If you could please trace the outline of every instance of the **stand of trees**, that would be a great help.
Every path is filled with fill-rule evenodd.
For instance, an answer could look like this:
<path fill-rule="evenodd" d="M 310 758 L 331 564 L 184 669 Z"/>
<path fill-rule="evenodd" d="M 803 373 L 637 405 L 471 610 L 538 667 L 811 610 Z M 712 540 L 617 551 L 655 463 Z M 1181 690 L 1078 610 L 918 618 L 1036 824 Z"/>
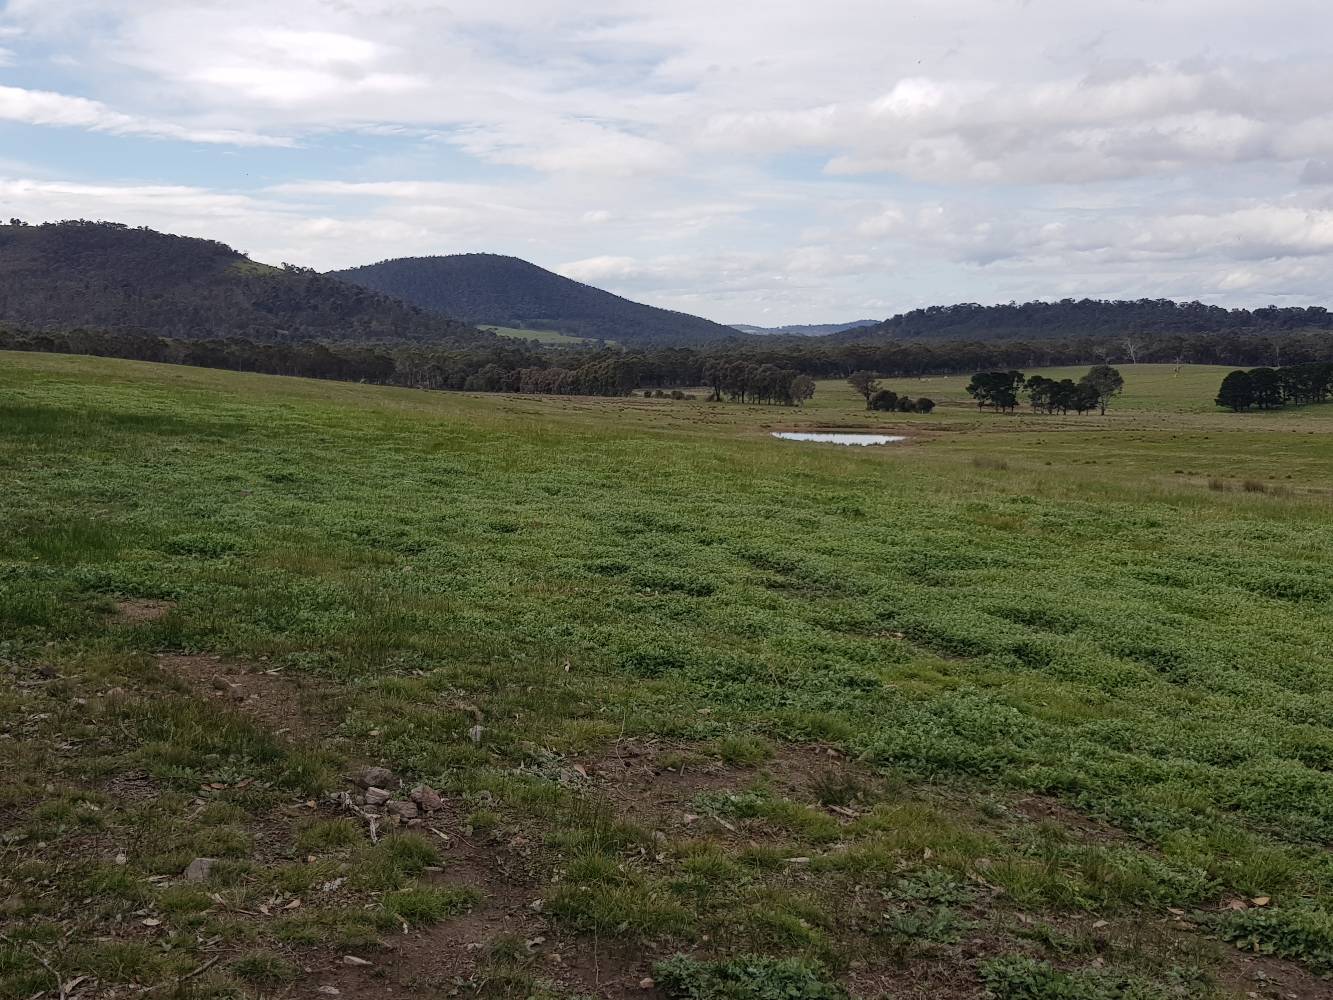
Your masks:
<path fill-rule="evenodd" d="M 1261 367 L 1230 372 L 1223 380 L 1215 400 L 1216 404 L 1238 412 L 1252 408 L 1273 409 L 1289 405 L 1306 405 L 1327 402 L 1333 391 L 1333 363 L 1322 362 L 1294 365 L 1281 368 Z"/>
<path fill-rule="evenodd" d="M 815 389 L 814 379 L 791 368 L 782 368 L 770 363 L 758 364 L 742 360 L 717 359 L 706 363 L 702 371 L 703 382 L 712 390 L 709 400 L 720 401 L 725 398 L 734 401 L 765 404 L 800 405 L 813 396 Z"/>
<path fill-rule="evenodd" d="M 1054 380 L 1037 374 L 1029 378 L 1017 370 L 982 372 L 974 374 L 966 390 L 977 402 L 978 408 L 990 407 L 1001 412 L 1011 412 L 1019 405 L 1019 393 L 1025 391 L 1032 409 L 1037 412 L 1067 414 L 1071 409 L 1081 415 L 1097 408 L 1104 415 L 1111 399 L 1122 391 L 1124 382 L 1119 370 L 1107 365 L 1095 365 L 1077 382 L 1071 379 Z"/>
<path fill-rule="evenodd" d="M 935 407 L 934 401 L 926 397 L 915 399 L 905 394 L 901 396 L 888 388 L 881 388 L 878 378 L 870 371 L 858 371 L 849 376 L 846 382 L 866 399 L 867 409 L 875 411 L 889 411 L 930 413 Z"/>
<path fill-rule="evenodd" d="M 880 389 L 874 393 L 870 400 L 870 409 L 876 411 L 887 411 L 928 413 L 932 412 L 936 403 L 928 397 L 913 398 L 905 394 L 901 396 L 889 389 Z"/>

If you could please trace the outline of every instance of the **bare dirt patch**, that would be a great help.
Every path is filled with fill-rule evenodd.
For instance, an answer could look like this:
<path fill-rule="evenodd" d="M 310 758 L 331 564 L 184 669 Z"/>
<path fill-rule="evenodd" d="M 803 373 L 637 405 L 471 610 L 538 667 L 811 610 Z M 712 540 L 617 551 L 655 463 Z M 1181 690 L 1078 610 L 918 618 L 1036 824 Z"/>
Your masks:
<path fill-rule="evenodd" d="M 116 601 L 114 613 L 117 619 L 124 623 L 134 625 L 149 623 L 161 620 L 177 607 L 174 602 L 145 599 L 130 598 Z"/>
<path fill-rule="evenodd" d="M 159 666 L 167 672 L 184 680 L 199 693 L 214 700 L 225 701 L 270 728 L 275 734 L 321 742 L 334 724 L 325 711 L 314 708 L 321 703 L 319 689 L 305 679 L 274 669 L 263 669 L 255 665 L 234 662 L 215 655 L 192 655 L 162 654 L 157 657 Z"/>

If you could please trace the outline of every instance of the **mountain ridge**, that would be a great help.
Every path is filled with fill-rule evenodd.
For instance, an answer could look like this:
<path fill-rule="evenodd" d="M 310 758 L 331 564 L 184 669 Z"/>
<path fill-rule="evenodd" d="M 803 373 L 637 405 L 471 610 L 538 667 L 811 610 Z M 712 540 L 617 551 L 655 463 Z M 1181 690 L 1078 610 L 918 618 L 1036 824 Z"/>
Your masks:
<path fill-rule="evenodd" d="M 692 315 L 643 304 L 566 277 L 516 257 L 489 253 L 473 253 L 385 259 L 377 263 L 328 272 L 329 276 L 386 294 L 418 307 L 454 317 L 476 325 L 547 330 L 634 347 L 714 343 L 746 336 L 733 328 Z"/>
<path fill-rule="evenodd" d="M 269 342 L 297 342 L 315 340 L 408 340 L 443 344 L 493 341 L 493 335 L 409 306 L 397 300 L 319 274 L 310 268 L 262 264 L 218 241 L 171 234 L 109 222 L 68 220 L 36 225 L 0 225 L 0 321 L 34 331 L 79 329 L 144 333 L 193 340 L 240 337 Z"/>

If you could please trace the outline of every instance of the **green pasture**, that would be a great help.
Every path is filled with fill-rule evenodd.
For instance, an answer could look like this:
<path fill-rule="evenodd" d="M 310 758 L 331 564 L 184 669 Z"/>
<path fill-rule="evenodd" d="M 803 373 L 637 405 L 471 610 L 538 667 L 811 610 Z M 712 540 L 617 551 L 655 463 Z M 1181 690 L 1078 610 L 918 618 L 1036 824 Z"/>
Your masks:
<path fill-rule="evenodd" d="M 81 975 L 123 989 L 188 984 L 230 997 L 296 967 L 331 976 L 353 946 L 393 969 L 385 944 L 505 899 L 564 949 L 564 966 L 534 958 L 544 946 L 485 941 L 464 984 L 419 980 L 419 995 L 573 995 L 601 988 L 570 956 L 602 955 L 613 940 L 626 986 L 654 974 L 666 996 L 893 996 L 908 983 L 929 983 L 937 996 L 1145 998 L 1243 994 L 1235 941 L 1301 982 L 1333 970 L 1333 576 L 1333 407 L 1237 416 L 1209 405 L 1224 369 L 1125 366 L 1126 389 L 1106 417 L 977 413 L 958 378 L 883 383 L 939 402 L 932 415 L 869 413 L 846 385 L 825 382 L 805 409 L 635 398 L 619 400 L 432 393 L 85 358 L 3 353 L 0 367 L 0 664 L 15 681 L 0 696 L 10 780 L 0 792 L 0 893 L 8 929 L 0 947 L 0 997 L 27 997 Z M 426 830 L 369 843 L 360 824 L 322 804 L 347 769 L 370 762 L 440 789 L 513 885 L 467 883 Z M 281 724 L 223 705 L 164 668 L 161 656 L 220 656 L 312 692 L 307 721 Z M 904 445 L 862 449 L 779 442 L 774 429 L 875 427 L 907 435 Z M 168 877 L 202 854 L 225 859 L 202 895 Z M 661 778 L 640 787 L 608 778 L 630 752 Z M 114 610 L 125 601 L 163 601 L 172 610 L 154 621 L 128 622 Z M 698 773 L 684 801 L 663 791 Z M 325 875 L 352 881 L 321 898 Z"/>

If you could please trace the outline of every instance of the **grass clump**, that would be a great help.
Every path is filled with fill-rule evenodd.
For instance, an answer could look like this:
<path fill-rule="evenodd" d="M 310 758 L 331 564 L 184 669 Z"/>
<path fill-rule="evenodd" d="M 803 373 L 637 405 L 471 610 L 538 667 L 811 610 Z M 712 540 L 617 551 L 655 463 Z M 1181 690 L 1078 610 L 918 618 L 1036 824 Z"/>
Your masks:
<path fill-rule="evenodd" d="M 248 953 L 230 963 L 229 969 L 233 976 L 251 984 L 273 987 L 296 981 L 302 974 L 301 968 L 276 953 L 261 950 Z"/>
<path fill-rule="evenodd" d="M 656 964 L 654 974 L 659 987 L 670 1000 L 847 1000 L 847 993 L 833 980 L 821 964 L 797 958 L 776 959 L 756 956 L 747 956 L 725 961 L 701 961 L 681 954 Z"/>
<path fill-rule="evenodd" d="M 439 852 L 431 842 L 419 834 L 408 832 L 388 837 L 379 844 L 365 849 L 354 858 L 351 880 L 357 887 L 381 890 L 398 889 L 439 861 Z"/>
<path fill-rule="evenodd" d="M 418 926 L 434 924 L 466 912 L 481 900 L 482 894 L 474 889 L 463 887 L 415 887 L 384 894 L 382 903 L 384 914 L 393 921 Z"/>
<path fill-rule="evenodd" d="M 716 746 L 716 753 L 724 763 L 740 767 L 757 765 L 771 758 L 773 754 L 772 746 L 762 738 L 744 735 L 732 735 L 720 739 Z"/>
<path fill-rule="evenodd" d="M 346 817 L 333 819 L 313 821 L 302 829 L 298 834 L 295 841 L 297 849 L 306 854 L 337 850 L 356 846 L 364 843 L 364 835 L 361 826 L 355 821 Z"/>

